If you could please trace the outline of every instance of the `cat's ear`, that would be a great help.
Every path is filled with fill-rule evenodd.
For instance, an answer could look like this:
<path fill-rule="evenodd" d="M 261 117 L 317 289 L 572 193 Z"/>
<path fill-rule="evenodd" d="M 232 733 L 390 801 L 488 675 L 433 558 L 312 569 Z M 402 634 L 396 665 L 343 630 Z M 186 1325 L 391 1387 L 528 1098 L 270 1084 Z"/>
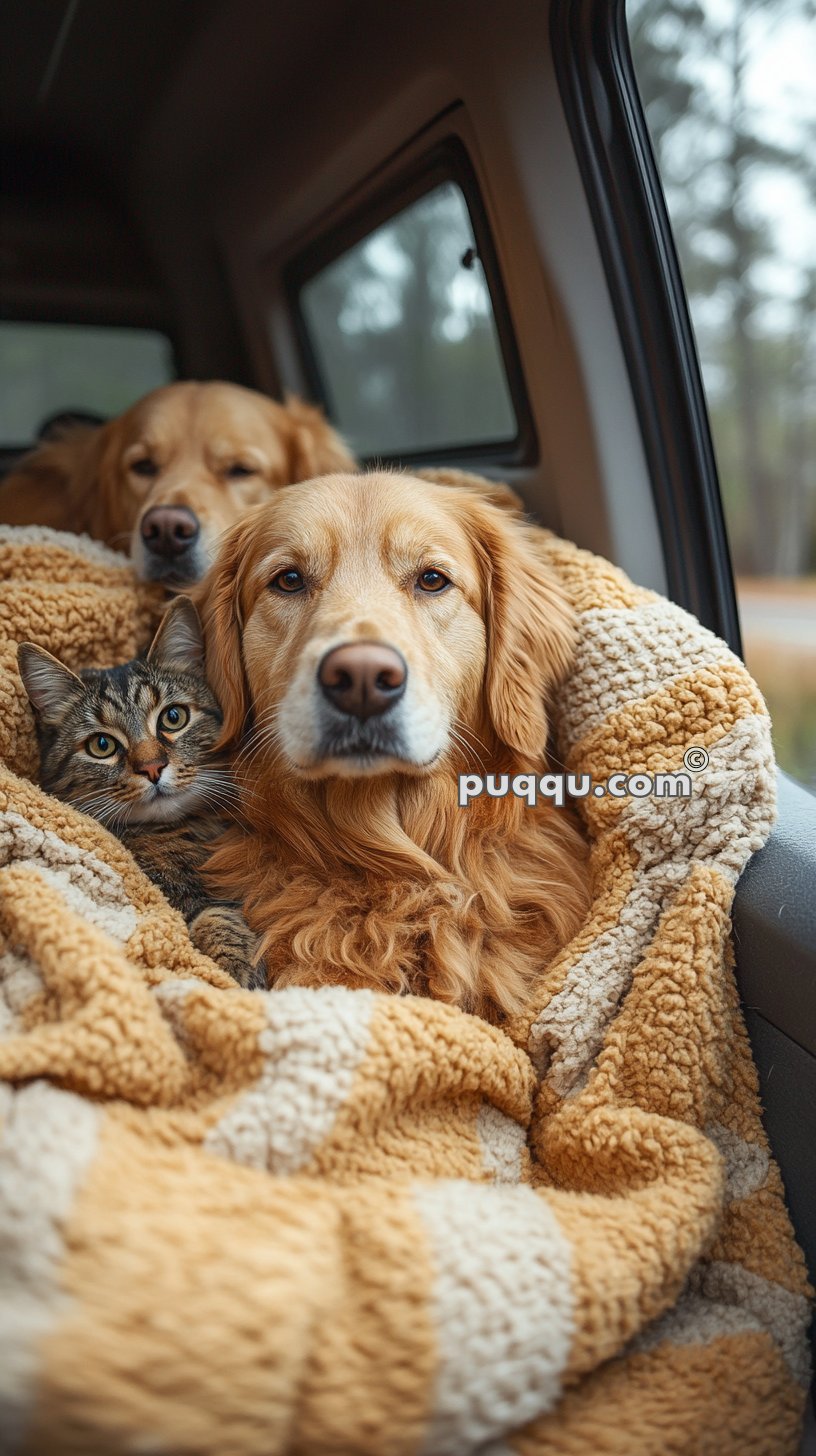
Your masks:
<path fill-rule="evenodd" d="M 29 699 L 36 711 L 46 720 L 59 720 L 76 693 L 84 691 L 84 686 L 80 678 L 43 648 L 27 642 L 19 645 L 17 655 L 20 674 Z"/>
<path fill-rule="evenodd" d="M 202 625 L 196 608 L 190 598 L 179 595 L 168 607 L 148 651 L 147 659 L 151 664 L 203 672 L 204 660 L 204 642 Z"/>

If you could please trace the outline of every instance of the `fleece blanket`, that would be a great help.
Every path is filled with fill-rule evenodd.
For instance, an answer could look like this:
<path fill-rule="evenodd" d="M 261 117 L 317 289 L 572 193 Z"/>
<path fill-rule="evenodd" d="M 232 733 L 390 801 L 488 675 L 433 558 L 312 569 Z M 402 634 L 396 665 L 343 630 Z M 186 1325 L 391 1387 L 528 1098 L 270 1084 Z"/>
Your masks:
<path fill-rule="evenodd" d="M 581 614 L 579 663 L 558 704 L 558 753 L 566 769 L 603 784 L 613 772 L 678 772 L 690 747 L 697 750 L 691 798 L 589 796 L 580 802 L 592 848 L 595 900 L 583 930 L 542 975 L 524 1015 L 503 1031 L 435 1002 L 337 989 L 245 993 L 191 946 L 184 925 L 114 837 L 35 788 L 34 728 L 15 667 L 14 643 L 27 636 L 78 666 L 124 660 L 149 639 L 159 607 L 122 558 L 83 540 L 37 529 L 0 536 L 0 1118 L 0 1447 L 4 1453 L 170 1453 L 175 1456 L 271 1456 L 281 1452 L 424 1456 L 596 1453 L 778 1456 L 796 1450 L 807 1376 L 807 1284 L 760 1119 L 757 1086 L 732 974 L 728 916 L 736 879 L 773 822 L 774 780 L 767 713 L 755 684 L 725 646 L 673 605 L 632 585 L 618 569 L 553 537 L 543 547 Z"/>

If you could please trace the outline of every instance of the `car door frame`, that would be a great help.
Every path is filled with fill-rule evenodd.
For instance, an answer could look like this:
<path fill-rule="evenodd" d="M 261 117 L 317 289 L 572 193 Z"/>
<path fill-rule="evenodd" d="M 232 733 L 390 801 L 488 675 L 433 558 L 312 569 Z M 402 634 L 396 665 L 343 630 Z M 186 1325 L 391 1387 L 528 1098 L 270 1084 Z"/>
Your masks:
<path fill-rule="evenodd" d="M 620 331 L 648 464 L 666 561 L 669 595 L 742 654 L 734 579 L 699 360 L 669 216 L 638 91 L 627 31 L 624 0 L 553 0 L 549 33 L 556 74 Z M 784 1180 L 790 1211 L 812 1278 L 816 1281 L 816 798 L 785 774 L 779 773 L 778 822 L 767 846 L 753 858 L 738 883 L 733 915 L 737 978 L 758 1072 L 765 1125 Z"/>

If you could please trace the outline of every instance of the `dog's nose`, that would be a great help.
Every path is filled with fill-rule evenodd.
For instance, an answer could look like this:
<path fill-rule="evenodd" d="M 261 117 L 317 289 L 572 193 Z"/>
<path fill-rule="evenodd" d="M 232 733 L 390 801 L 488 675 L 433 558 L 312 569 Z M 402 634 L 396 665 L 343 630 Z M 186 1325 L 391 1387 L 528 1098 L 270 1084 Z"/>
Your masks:
<path fill-rule="evenodd" d="M 405 691 L 408 669 L 400 653 L 385 644 L 377 642 L 355 642 L 342 645 L 328 652 L 318 666 L 318 680 L 324 694 L 338 710 L 363 720 L 381 714 L 398 701 Z"/>
<path fill-rule="evenodd" d="M 147 511 L 142 519 L 140 526 L 141 538 L 150 553 L 170 560 L 180 556 L 197 541 L 200 531 L 199 521 L 193 511 L 183 506 L 168 506 L 158 505 Z"/>

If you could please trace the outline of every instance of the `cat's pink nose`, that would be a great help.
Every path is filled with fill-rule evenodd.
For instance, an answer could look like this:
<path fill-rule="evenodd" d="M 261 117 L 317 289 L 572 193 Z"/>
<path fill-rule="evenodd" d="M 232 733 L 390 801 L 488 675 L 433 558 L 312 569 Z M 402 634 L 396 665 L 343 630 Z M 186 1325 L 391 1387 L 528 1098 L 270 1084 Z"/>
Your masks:
<path fill-rule="evenodd" d="M 158 783 L 163 770 L 167 766 L 164 762 L 154 761 L 153 762 L 141 763 L 135 766 L 135 770 L 138 774 L 146 776 L 152 784 Z"/>

